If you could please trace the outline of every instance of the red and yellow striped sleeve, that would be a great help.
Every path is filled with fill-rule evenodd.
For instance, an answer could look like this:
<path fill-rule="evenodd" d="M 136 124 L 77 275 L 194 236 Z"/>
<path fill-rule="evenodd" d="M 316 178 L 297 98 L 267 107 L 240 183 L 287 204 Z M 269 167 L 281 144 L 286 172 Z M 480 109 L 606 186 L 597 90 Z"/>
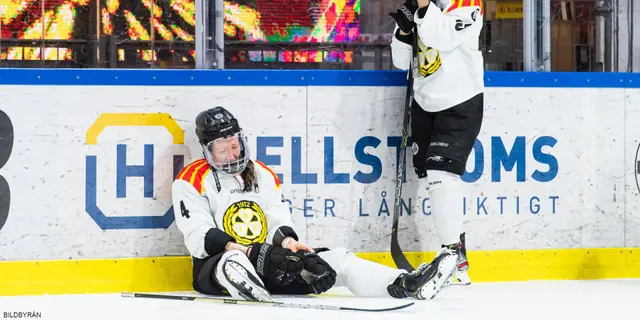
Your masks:
<path fill-rule="evenodd" d="M 204 192 L 203 180 L 210 171 L 210 167 L 205 159 L 200 159 L 191 163 L 181 170 L 176 179 L 183 180 L 188 182 L 201 194 L 205 193 Z"/>
<path fill-rule="evenodd" d="M 276 188 L 280 188 L 280 181 L 277 175 L 269 168 L 263 163 L 261 161 L 255 160 L 254 162 L 262 167 L 270 173 L 273 177 L 275 181 Z"/>
<path fill-rule="evenodd" d="M 446 13 L 448 13 L 456 9 L 461 8 L 468 7 L 472 7 L 476 6 L 480 7 L 480 14 L 483 14 L 483 7 L 482 0 L 451 0 L 452 3 L 450 7 L 446 9 Z"/>

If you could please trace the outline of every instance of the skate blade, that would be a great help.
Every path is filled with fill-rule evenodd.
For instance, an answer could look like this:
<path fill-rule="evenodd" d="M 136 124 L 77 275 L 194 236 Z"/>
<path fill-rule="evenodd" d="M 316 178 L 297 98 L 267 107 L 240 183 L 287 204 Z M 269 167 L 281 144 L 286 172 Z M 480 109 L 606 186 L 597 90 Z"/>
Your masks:
<path fill-rule="evenodd" d="M 267 302 L 273 302 L 272 297 L 266 289 L 260 286 L 250 279 L 249 272 L 241 265 L 233 261 L 228 261 L 225 265 L 224 274 L 227 279 L 238 291 L 241 296 L 248 300 Z"/>
<path fill-rule="evenodd" d="M 456 271 L 452 277 L 453 279 L 452 285 L 470 285 L 471 283 L 470 277 L 469 277 L 467 272 L 463 271 Z"/>
<path fill-rule="evenodd" d="M 472 283 L 469 277 L 467 272 L 463 271 L 455 270 L 452 276 L 448 279 L 446 285 L 445 283 L 445 287 L 453 285 L 454 286 L 467 286 L 471 284 Z"/>
<path fill-rule="evenodd" d="M 420 292 L 420 296 L 424 299 L 433 299 L 447 283 L 447 282 L 451 277 L 457 265 L 457 256 L 451 255 L 446 257 L 440 262 L 436 276 L 421 288 Z"/>

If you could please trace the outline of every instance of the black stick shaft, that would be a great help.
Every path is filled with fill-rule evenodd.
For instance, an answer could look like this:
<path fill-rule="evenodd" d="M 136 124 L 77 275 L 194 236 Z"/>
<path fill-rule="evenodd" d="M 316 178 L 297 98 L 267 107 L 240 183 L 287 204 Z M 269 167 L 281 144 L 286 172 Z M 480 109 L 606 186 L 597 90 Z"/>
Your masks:
<path fill-rule="evenodd" d="M 213 297 L 197 297 L 181 295 L 173 295 L 153 293 L 144 293 L 129 292 L 125 293 L 121 293 L 122 297 L 140 298 L 163 299 L 189 301 L 198 301 L 229 304 L 244 305 L 256 305 L 276 307 L 286 308 L 307 309 L 330 310 L 355 311 L 374 312 L 380 312 L 398 310 L 408 307 L 414 304 L 413 302 L 403 302 L 394 306 L 383 308 L 367 308 L 349 307 L 314 304 L 303 304 L 291 302 L 272 301 L 270 302 L 244 300 Z"/>
<path fill-rule="evenodd" d="M 402 200 L 402 193 L 403 181 L 406 170 L 406 151 L 408 140 L 410 124 L 412 101 L 413 103 L 414 90 L 413 86 L 414 82 L 414 73 L 417 67 L 418 62 L 417 51 L 417 31 L 415 28 L 413 33 L 412 58 L 410 62 L 408 81 L 405 102 L 405 106 L 402 133 L 402 139 L 400 147 L 397 170 L 393 217 L 391 244 L 391 255 L 397 267 L 406 270 L 410 272 L 414 270 L 413 266 L 409 262 L 403 252 L 399 244 L 398 235 L 398 226 Z"/>

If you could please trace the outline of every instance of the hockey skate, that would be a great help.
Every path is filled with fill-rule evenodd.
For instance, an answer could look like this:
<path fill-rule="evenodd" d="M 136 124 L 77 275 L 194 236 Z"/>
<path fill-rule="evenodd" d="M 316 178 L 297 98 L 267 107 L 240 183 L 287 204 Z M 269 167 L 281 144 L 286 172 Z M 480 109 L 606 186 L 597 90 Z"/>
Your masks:
<path fill-rule="evenodd" d="M 446 286 L 453 285 L 470 285 L 471 281 L 468 272 L 469 268 L 469 264 L 466 253 L 465 233 L 460 234 L 460 243 L 449 248 L 449 249 L 454 250 L 458 256 L 457 261 L 457 265 L 451 278 L 447 281 Z"/>
<path fill-rule="evenodd" d="M 388 286 L 388 291 L 391 296 L 397 298 L 401 298 L 412 297 L 420 300 L 429 299 L 433 299 L 439 292 L 453 273 L 456 266 L 457 253 L 447 248 L 442 248 L 441 250 L 431 263 L 423 263 L 417 269 L 410 273 L 404 273 L 397 278 L 392 284 Z"/>
<path fill-rule="evenodd" d="M 261 280 L 255 277 L 253 273 L 249 272 L 244 266 L 237 262 L 232 260 L 227 260 L 224 264 L 223 271 L 225 277 L 229 282 L 237 291 L 238 294 L 247 300 L 272 302 L 273 300 L 270 294 L 263 285 Z"/>

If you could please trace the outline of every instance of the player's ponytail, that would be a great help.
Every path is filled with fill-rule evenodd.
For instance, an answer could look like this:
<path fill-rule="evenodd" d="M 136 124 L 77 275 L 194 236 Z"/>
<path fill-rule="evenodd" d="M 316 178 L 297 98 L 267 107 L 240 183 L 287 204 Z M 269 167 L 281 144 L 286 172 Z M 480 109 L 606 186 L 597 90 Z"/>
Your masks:
<path fill-rule="evenodd" d="M 253 161 L 248 161 L 246 168 L 242 171 L 241 177 L 244 183 L 244 188 L 243 192 L 251 192 L 255 186 L 257 188 L 255 167 Z"/>

